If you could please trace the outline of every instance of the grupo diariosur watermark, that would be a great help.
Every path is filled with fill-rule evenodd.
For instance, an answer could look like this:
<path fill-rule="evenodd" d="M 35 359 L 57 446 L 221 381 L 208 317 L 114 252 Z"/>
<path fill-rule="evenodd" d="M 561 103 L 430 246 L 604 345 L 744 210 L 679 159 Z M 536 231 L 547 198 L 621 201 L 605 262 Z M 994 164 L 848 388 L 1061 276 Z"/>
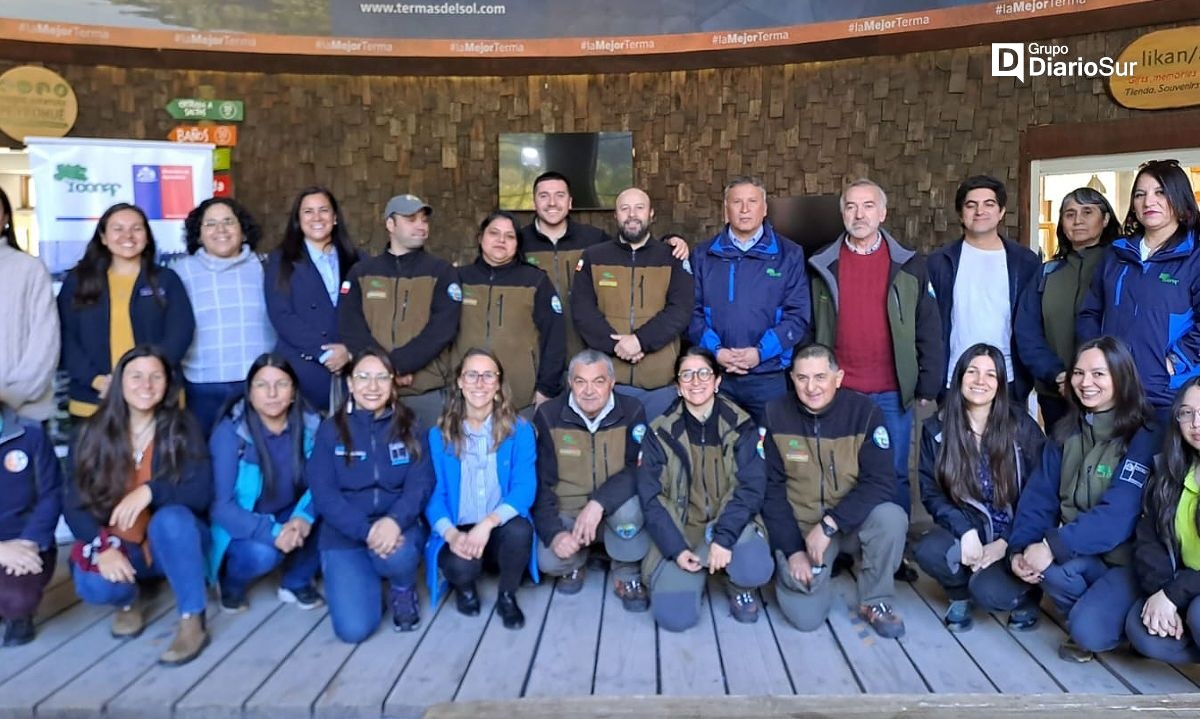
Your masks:
<path fill-rule="evenodd" d="M 1068 60 L 1071 51 L 1064 44 L 1029 43 L 991 43 L 991 68 L 993 77 L 1014 77 L 1024 83 L 1030 77 L 1091 77 L 1131 77 L 1138 63 L 1134 61 L 1119 61 L 1107 56 L 1094 60 L 1087 60 L 1080 56 Z"/>

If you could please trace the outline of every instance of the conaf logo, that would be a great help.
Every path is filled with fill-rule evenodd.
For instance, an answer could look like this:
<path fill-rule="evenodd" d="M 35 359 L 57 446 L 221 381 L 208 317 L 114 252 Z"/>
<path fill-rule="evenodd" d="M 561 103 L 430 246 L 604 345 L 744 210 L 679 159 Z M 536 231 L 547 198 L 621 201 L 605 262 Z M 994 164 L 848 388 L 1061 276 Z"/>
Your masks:
<path fill-rule="evenodd" d="M 91 193 L 105 193 L 112 197 L 120 188 L 122 184 L 113 182 L 88 182 L 87 167 L 80 165 L 68 165 L 64 164 L 56 166 L 55 180 L 65 182 L 68 193 L 80 194 Z"/>

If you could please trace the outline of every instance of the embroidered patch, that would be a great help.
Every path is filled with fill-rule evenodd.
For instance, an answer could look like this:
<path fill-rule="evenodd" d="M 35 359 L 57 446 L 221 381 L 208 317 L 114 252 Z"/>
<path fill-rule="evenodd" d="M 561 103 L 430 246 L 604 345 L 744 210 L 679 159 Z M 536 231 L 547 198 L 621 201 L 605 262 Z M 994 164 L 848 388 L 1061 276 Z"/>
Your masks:
<path fill-rule="evenodd" d="M 890 446 L 890 439 L 887 430 L 884 426 L 878 426 L 874 431 L 872 435 L 872 440 L 875 445 L 881 449 L 888 449 Z"/>
<path fill-rule="evenodd" d="M 1150 472 L 1149 468 L 1145 465 L 1135 461 L 1128 459 L 1122 464 L 1118 480 L 1133 484 L 1139 488 L 1142 488 Z"/>
<path fill-rule="evenodd" d="M 789 452 L 785 455 L 785 459 L 790 462 L 807 463 L 811 460 L 810 455 L 807 451 L 799 451 L 797 452 Z"/>
<path fill-rule="evenodd" d="M 646 424 L 639 423 L 632 428 L 631 435 L 634 441 L 640 444 L 646 432 Z"/>
<path fill-rule="evenodd" d="M 774 268 L 766 268 L 766 276 L 771 278 L 776 279 L 782 278 L 783 274 Z"/>
<path fill-rule="evenodd" d="M 551 307 L 554 312 L 561 315 L 563 312 L 562 304 L 559 296 L 556 294 L 552 296 L 551 303 Z"/>
<path fill-rule="evenodd" d="M 369 290 L 365 295 L 365 299 L 387 299 L 387 292 L 384 290 Z"/>
<path fill-rule="evenodd" d="M 392 466 L 401 466 L 409 463 L 409 452 L 406 445 L 403 441 L 389 443 L 388 448 L 390 461 Z"/>
<path fill-rule="evenodd" d="M 526 263 L 532 266 L 536 267 L 540 266 L 539 260 L 535 257 L 530 256 L 526 258 Z"/>
<path fill-rule="evenodd" d="M 461 302 L 463 298 L 462 290 L 458 283 L 451 283 L 447 289 L 448 294 L 451 299 L 456 302 Z"/>
<path fill-rule="evenodd" d="M 576 447 L 561 447 L 558 452 L 560 455 L 574 457 L 580 457 L 582 454 L 582 450 Z"/>
<path fill-rule="evenodd" d="M 16 449 L 8 452 L 4 458 L 4 466 L 7 471 L 11 473 L 17 473 L 21 472 L 27 468 L 29 460 L 28 455 L 22 450 Z"/>
<path fill-rule="evenodd" d="M 462 304 L 469 306 L 474 306 L 478 305 L 478 299 L 470 296 L 462 298 Z"/>

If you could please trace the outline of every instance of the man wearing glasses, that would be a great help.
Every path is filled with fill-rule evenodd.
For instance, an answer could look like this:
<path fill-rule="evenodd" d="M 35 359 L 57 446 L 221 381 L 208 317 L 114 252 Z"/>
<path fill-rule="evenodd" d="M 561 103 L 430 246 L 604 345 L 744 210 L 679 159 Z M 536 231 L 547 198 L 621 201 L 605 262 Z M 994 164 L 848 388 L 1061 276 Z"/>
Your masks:
<path fill-rule="evenodd" d="M 590 552 L 602 548 L 612 560 L 613 590 L 627 611 L 646 611 L 649 606 L 648 593 L 641 582 L 639 564 L 649 550 L 650 538 L 643 528 L 643 517 L 636 490 L 636 474 L 640 444 L 647 430 L 644 409 L 635 398 L 614 393 L 615 374 L 611 358 L 597 350 L 584 350 L 571 359 L 568 369 L 569 391 L 539 406 L 533 423 L 538 435 L 538 490 L 532 513 L 538 537 L 537 558 L 540 572 L 559 577 L 558 591 L 572 595 L 582 588 Z"/>
<path fill-rule="evenodd" d="M 356 264 L 342 289 L 343 296 L 338 305 L 339 331 L 349 351 L 355 355 L 369 347 L 377 347 L 388 353 L 397 373 L 397 388 L 406 406 L 412 409 L 425 429 L 434 426 L 444 404 L 446 379 L 449 373 L 448 349 L 457 332 L 461 310 L 462 293 L 455 269 L 446 261 L 425 251 L 432 208 L 413 194 L 394 196 L 386 205 L 384 219 L 389 238 L 388 247 L 382 254 Z"/>

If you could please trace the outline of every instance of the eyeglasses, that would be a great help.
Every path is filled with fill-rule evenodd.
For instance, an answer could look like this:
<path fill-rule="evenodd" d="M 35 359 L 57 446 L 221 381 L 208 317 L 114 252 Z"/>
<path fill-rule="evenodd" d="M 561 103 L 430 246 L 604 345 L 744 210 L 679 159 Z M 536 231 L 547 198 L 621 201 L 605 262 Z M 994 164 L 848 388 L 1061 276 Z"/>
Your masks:
<path fill-rule="evenodd" d="M 293 382 L 289 379 L 283 379 L 273 383 L 265 381 L 254 381 L 251 385 L 252 390 L 262 392 L 267 392 L 273 389 L 277 393 L 281 393 L 289 391 L 294 387 Z"/>
<path fill-rule="evenodd" d="M 685 369 L 680 371 L 677 376 L 679 382 L 688 383 L 695 381 L 704 382 L 710 381 L 715 375 L 714 371 L 708 368 L 694 369 Z"/>
<path fill-rule="evenodd" d="M 468 371 L 461 375 L 462 379 L 469 384 L 474 384 L 482 381 L 485 384 L 494 384 L 499 378 L 499 373 L 492 371 L 486 371 L 482 372 L 474 371 Z"/>
<path fill-rule="evenodd" d="M 392 381 L 392 376 L 386 373 L 374 374 L 363 372 L 356 372 L 351 376 L 355 381 L 365 385 L 373 383 L 386 384 Z"/>
<path fill-rule="evenodd" d="M 1196 409 L 1189 407 L 1180 407 L 1175 413 L 1175 420 L 1182 425 L 1194 425 L 1197 413 Z"/>
<path fill-rule="evenodd" d="M 234 217 L 227 217 L 221 220 L 206 220 L 202 223 L 202 227 L 207 230 L 210 230 L 218 228 L 232 228 L 238 225 L 238 220 Z"/>

